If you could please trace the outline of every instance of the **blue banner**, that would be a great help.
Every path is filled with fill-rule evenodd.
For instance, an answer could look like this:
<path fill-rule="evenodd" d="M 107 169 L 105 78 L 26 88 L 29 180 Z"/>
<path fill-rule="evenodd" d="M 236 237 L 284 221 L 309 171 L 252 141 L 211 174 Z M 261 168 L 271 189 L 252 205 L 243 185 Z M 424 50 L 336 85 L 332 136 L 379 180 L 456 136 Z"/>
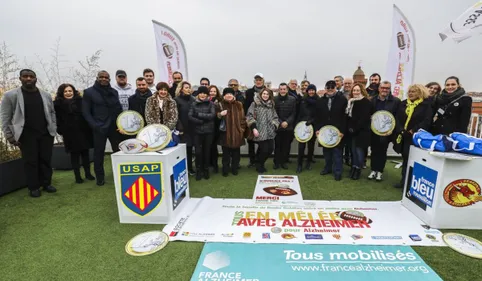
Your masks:
<path fill-rule="evenodd" d="M 206 243 L 202 252 L 191 281 L 280 281 L 320 280 L 369 281 L 439 281 L 443 280 L 408 246 L 368 246 L 346 245 L 314 245 L 292 244 L 254 244 Z"/>

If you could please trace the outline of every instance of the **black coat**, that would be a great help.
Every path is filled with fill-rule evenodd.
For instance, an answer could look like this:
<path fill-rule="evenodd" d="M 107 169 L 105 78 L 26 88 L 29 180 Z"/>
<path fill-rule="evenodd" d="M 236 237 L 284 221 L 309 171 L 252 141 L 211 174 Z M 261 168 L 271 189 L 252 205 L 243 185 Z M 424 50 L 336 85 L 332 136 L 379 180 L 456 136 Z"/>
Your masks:
<path fill-rule="evenodd" d="M 326 94 L 319 99 L 318 99 L 316 107 L 315 122 L 316 125 L 315 130 L 317 131 L 324 126 L 329 125 L 335 126 L 341 133 L 346 134 L 346 124 L 347 120 L 345 111 L 347 106 L 347 100 L 342 93 L 336 93 L 332 101 L 331 110 L 328 109 L 328 98 Z"/>
<path fill-rule="evenodd" d="M 190 125 L 189 118 L 189 111 L 193 103 L 196 99 L 190 95 L 188 97 L 182 94 L 174 99 L 177 105 L 178 113 L 178 122 L 176 128 L 178 131 L 182 133 L 181 138 L 181 142 L 186 144 L 188 146 L 193 146 L 193 136 L 194 132 Z"/>
<path fill-rule="evenodd" d="M 197 99 L 192 105 L 189 111 L 189 120 L 194 128 L 194 132 L 201 135 L 208 134 L 214 134 L 214 125 L 216 116 L 214 103 L 213 103 L 207 99 L 203 101 Z"/>
<path fill-rule="evenodd" d="M 405 124 L 407 119 L 406 109 L 407 105 L 407 100 L 402 101 L 396 116 L 396 129 L 397 135 L 402 133 L 404 143 L 405 142 L 412 142 L 411 138 L 413 137 L 413 134 L 409 133 L 410 130 L 412 133 L 416 133 L 420 129 L 429 130 L 432 122 L 432 106 L 429 100 L 426 99 L 420 104 L 416 107 L 414 111 L 406 129 L 404 129 Z"/>
<path fill-rule="evenodd" d="M 89 88 L 84 91 L 82 109 L 84 118 L 92 129 L 103 134 L 107 134 L 111 126 L 115 124 L 118 115 L 122 112 L 122 108 L 117 91 L 111 87 L 100 87 L 97 81 L 94 86 Z"/>
<path fill-rule="evenodd" d="M 393 114 L 394 118 L 396 116 L 401 103 L 400 99 L 390 94 L 391 95 L 388 95 L 383 106 L 383 109 L 379 109 L 388 111 Z M 377 110 L 377 103 L 379 103 L 380 102 L 378 96 L 371 99 L 372 109 L 372 114 L 376 112 Z"/>
<path fill-rule="evenodd" d="M 298 119 L 297 122 L 306 121 L 309 123 L 307 124 L 312 124 L 316 130 L 316 126 L 315 121 L 316 117 L 317 105 L 319 100 L 319 96 L 315 94 L 313 97 L 305 96 L 301 101 L 299 105 Z M 309 102 L 308 100 L 309 99 L 313 102 Z"/>
<path fill-rule="evenodd" d="M 145 116 L 145 111 L 147 99 L 153 95 L 149 89 L 144 95 L 142 95 L 136 90 L 135 94 L 129 97 L 128 100 L 129 106 L 128 110 L 132 110 L 137 112 L 143 116 L 144 124 L 147 124 Z"/>
<path fill-rule="evenodd" d="M 453 103 L 449 105 L 450 102 L 444 101 L 440 96 L 433 100 L 433 112 L 434 116 L 439 110 L 445 110 L 444 114 L 438 114 L 435 123 L 434 121 L 430 130 L 433 135 L 441 134 L 448 135 L 454 132 L 467 133 L 468 126 L 470 121 L 472 110 L 472 98 L 469 96 L 464 96 Z"/>
<path fill-rule="evenodd" d="M 54 100 L 54 107 L 56 112 L 57 128 L 58 133 L 63 136 L 64 145 L 67 152 L 79 152 L 93 147 L 93 137 L 92 130 L 82 114 L 82 97 L 78 96 L 70 100 Z"/>
<path fill-rule="evenodd" d="M 294 97 L 287 95 L 283 97 L 279 95 L 274 97 L 275 109 L 277 114 L 279 118 L 280 126 L 278 127 L 278 131 L 293 131 L 295 126 L 296 108 L 296 100 Z M 287 128 L 282 128 L 281 123 L 286 121 L 288 124 Z"/>
<path fill-rule="evenodd" d="M 254 101 L 254 97 L 256 96 L 256 91 L 254 85 L 253 88 L 248 89 L 245 93 L 245 100 L 243 104 L 244 108 L 244 111 L 246 115 L 247 113 L 249 108 Z"/>
<path fill-rule="evenodd" d="M 354 102 L 351 117 L 348 116 L 347 127 L 347 132 L 351 137 L 357 147 L 365 149 L 370 145 L 371 125 L 370 127 L 371 121 L 370 123 L 371 118 L 372 106 L 371 102 L 366 98 L 362 99 Z"/>

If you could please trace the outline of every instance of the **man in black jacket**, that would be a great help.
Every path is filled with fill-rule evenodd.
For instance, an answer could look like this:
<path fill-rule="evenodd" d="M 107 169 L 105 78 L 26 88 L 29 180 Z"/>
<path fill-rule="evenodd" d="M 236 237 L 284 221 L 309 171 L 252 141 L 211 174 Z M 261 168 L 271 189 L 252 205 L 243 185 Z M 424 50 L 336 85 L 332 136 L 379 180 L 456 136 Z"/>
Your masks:
<path fill-rule="evenodd" d="M 235 93 L 234 94 L 235 99 L 243 104 L 243 108 L 244 110 L 245 98 L 245 94 L 239 90 L 239 83 L 237 79 L 230 79 L 228 83 L 228 87 L 233 89 Z"/>
<path fill-rule="evenodd" d="M 146 80 L 142 77 L 138 77 L 136 81 L 136 86 L 137 88 L 134 95 L 133 95 L 128 99 L 129 105 L 129 110 L 132 110 L 137 112 L 142 115 L 144 122 L 144 124 L 148 124 L 146 123 L 145 114 L 145 109 L 147 98 L 151 97 L 153 95 L 148 87 Z"/>
<path fill-rule="evenodd" d="M 84 91 L 82 109 L 84 117 L 93 131 L 94 143 L 94 170 L 96 174 L 97 185 L 101 186 L 105 184 L 105 175 L 103 166 L 105 149 L 107 139 L 109 139 L 113 152 L 119 151 L 118 145 L 119 143 L 119 136 L 117 132 L 116 120 L 118 116 L 122 111 L 122 107 L 120 103 L 117 91 L 110 86 L 110 74 L 106 71 L 99 71 L 96 80 L 93 86 Z"/>
<path fill-rule="evenodd" d="M 183 80 L 183 76 L 181 72 L 177 71 L 172 74 L 173 83 L 169 91 L 170 94 L 173 99 L 176 97 L 176 91 L 177 87 L 181 84 Z"/>
<path fill-rule="evenodd" d="M 253 88 L 247 90 L 245 94 L 244 112 L 247 113 L 249 108 L 253 102 L 254 101 L 254 97 L 258 95 L 265 87 L 264 82 L 264 77 L 262 73 L 256 73 L 254 77 L 254 81 L 255 85 L 254 84 Z M 256 165 L 256 161 L 258 153 L 258 151 L 255 151 L 255 142 L 250 140 L 248 140 L 248 150 L 250 161 L 248 167 L 248 168 L 257 166 Z"/>
<path fill-rule="evenodd" d="M 379 93 L 379 87 L 381 80 L 381 76 L 377 73 L 373 73 L 369 78 L 370 85 L 366 88 L 368 94 L 370 99 L 378 95 Z"/>
<path fill-rule="evenodd" d="M 343 134 L 346 130 L 346 123 L 347 119 L 345 111 L 347 106 L 347 100 L 342 93 L 336 91 L 336 82 L 333 80 L 329 80 L 325 86 L 326 92 L 317 102 L 317 109 L 315 123 L 316 135 L 318 135 L 320 129 L 325 126 L 330 125 L 336 127 L 340 132 L 340 138 L 342 138 Z M 325 158 L 325 166 L 320 174 L 325 175 L 333 172 L 335 180 L 337 181 L 341 180 L 343 166 L 342 159 L 342 151 L 343 143 L 341 140 L 335 148 L 323 148 L 323 154 Z"/>
<path fill-rule="evenodd" d="M 280 125 L 277 132 L 275 139 L 274 164 L 274 169 L 280 169 L 278 168 L 289 169 L 286 165 L 289 156 L 292 137 L 295 124 L 296 106 L 296 99 L 288 94 L 288 85 L 282 82 L 279 86 L 279 95 L 274 98 L 276 112 L 278 116 Z"/>
<path fill-rule="evenodd" d="M 382 181 L 383 173 L 387 159 L 387 152 L 389 144 L 392 140 L 392 132 L 390 132 L 385 136 L 380 136 L 371 132 L 371 172 L 368 177 L 368 179 L 375 179 L 378 181 Z M 384 110 L 390 112 L 395 117 L 401 103 L 400 99 L 391 95 L 391 84 L 388 80 L 381 83 L 379 90 L 379 94 L 371 100 L 373 113 Z"/>

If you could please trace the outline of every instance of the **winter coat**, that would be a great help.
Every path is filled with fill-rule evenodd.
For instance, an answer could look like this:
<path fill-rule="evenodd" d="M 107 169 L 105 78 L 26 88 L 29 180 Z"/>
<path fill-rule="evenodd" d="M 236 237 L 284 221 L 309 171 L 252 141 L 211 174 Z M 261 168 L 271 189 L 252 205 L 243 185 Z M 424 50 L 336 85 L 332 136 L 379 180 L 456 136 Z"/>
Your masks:
<path fill-rule="evenodd" d="M 209 99 L 201 100 L 198 97 L 192 105 L 189 111 L 188 115 L 189 117 L 189 121 L 193 127 L 195 134 L 201 135 L 210 134 L 214 134 L 214 120 L 216 116 L 215 113 L 215 108 L 214 104 Z"/>
<path fill-rule="evenodd" d="M 288 124 L 287 128 L 283 128 L 279 125 L 278 131 L 293 131 L 295 126 L 296 108 L 296 100 L 294 97 L 287 95 L 283 97 L 279 95 L 274 98 L 276 112 L 278 116 L 280 125 L 283 122 L 287 122 Z"/>
<path fill-rule="evenodd" d="M 213 142 L 216 142 L 217 144 L 220 134 L 219 128 L 221 120 L 221 119 L 216 116 L 214 119 L 214 138 Z M 216 100 L 211 100 L 211 103 L 213 103 L 215 110 L 216 113 L 219 106 L 219 101 L 215 99 Z"/>
<path fill-rule="evenodd" d="M 109 86 L 102 86 L 97 82 L 95 82 L 94 86 L 89 88 L 84 91 L 82 109 L 84 118 L 92 129 L 105 135 L 109 132 L 109 128 L 115 123 L 118 116 L 122 111 L 122 107 L 119 101 L 118 91 Z"/>
<path fill-rule="evenodd" d="M 336 127 L 342 134 L 346 134 L 346 127 L 347 119 L 345 111 L 347 106 L 347 100 L 343 94 L 338 92 L 334 94 L 332 98 L 331 111 L 328 107 L 329 99 L 326 94 L 319 98 L 316 104 L 315 123 L 314 125 L 315 131 L 319 131 L 323 127 L 329 125 Z M 343 146 L 343 142 L 339 142 L 338 148 Z"/>
<path fill-rule="evenodd" d="M 440 134 L 448 135 L 454 132 L 467 133 L 472 111 L 472 97 L 465 95 L 465 91 L 460 87 L 451 97 L 444 91 L 433 100 L 433 112 L 434 117 L 437 116 L 430 129 L 431 133 L 435 135 Z M 458 98 L 454 95 L 459 95 L 460 99 L 456 100 Z"/>
<path fill-rule="evenodd" d="M 176 102 L 169 95 L 164 99 L 162 111 L 159 105 L 158 92 L 147 99 L 146 106 L 146 120 L 148 125 L 155 124 L 162 124 L 166 126 L 171 130 L 175 129 L 178 119 L 178 114 Z"/>
<path fill-rule="evenodd" d="M 347 122 L 347 134 L 349 134 L 357 147 L 365 149 L 370 145 L 371 125 L 371 121 L 372 104 L 367 98 L 363 98 L 363 99 L 353 102 L 352 115 L 350 118 L 347 114 L 348 121 Z"/>
<path fill-rule="evenodd" d="M 259 132 L 259 136 L 252 139 L 256 142 L 274 139 L 276 135 L 276 132 L 279 126 L 279 120 L 278 116 L 274 107 L 273 101 L 269 100 L 267 102 L 263 101 L 258 97 L 256 96 L 253 103 L 251 105 L 248 110 L 248 113 L 246 117 L 247 121 L 247 125 L 253 130 L 255 129 Z"/>
<path fill-rule="evenodd" d="M 385 103 L 382 110 L 389 111 L 394 117 L 396 116 L 401 103 L 400 99 L 390 94 L 386 98 L 384 103 Z M 376 112 L 377 110 L 377 103 L 379 103 L 380 102 L 378 96 L 371 99 L 372 109 L 372 114 Z"/>
<path fill-rule="evenodd" d="M 432 106 L 429 100 L 426 99 L 416 107 L 414 111 L 406 129 L 404 129 L 405 124 L 408 117 L 406 113 L 407 104 L 407 100 L 402 101 L 396 116 L 396 127 L 395 131 L 397 136 L 401 133 L 403 138 L 403 142 L 412 142 L 413 134 L 409 133 L 410 130 L 412 133 L 416 133 L 419 129 L 423 129 L 427 131 L 430 129 L 433 114 L 432 113 Z"/>
<path fill-rule="evenodd" d="M 137 112 L 142 115 L 144 120 L 144 124 L 147 124 L 146 117 L 145 119 L 146 111 L 145 113 L 146 107 L 147 99 L 151 97 L 153 95 L 152 94 L 149 89 L 147 92 L 142 95 L 137 90 L 134 95 L 130 96 L 128 100 L 129 106 L 128 110 L 132 110 Z"/>
<path fill-rule="evenodd" d="M 239 148 L 245 144 L 244 134 L 247 127 L 246 117 L 245 119 L 243 104 L 241 102 L 237 101 L 228 102 L 224 100 L 218 104 L 216 108 L 217 118 L 221 120 L 225 120 L 226 126 L 226 132 L 220 132 L 218 144 L 225 147 L 234 148 Z M 228 110 L 226 116 L 221 116 L 220 112 L 224 110 Z"/>
<path fill-rule="evenodd" d="M 193 146 L 194 136 L 194 131 L 189 121 L 189 111 L 193 103 L 195 102 L 196 98 L 192 97 L 192 95 L 187 95 L 181 94 L 175 98 L 179 115 L 179 117 L 176 128 L 181 134 L 181 142 L 186 144 L 188 146 Z"/>
<path fill-rule="evenodd" d="M 254 85 L 253 88 L 248 89 L 245 93 L 244 110 L 246 116 L 248 112 L 248 110 L 249 108 L 254 101 L 255 97 L 259 96 L 258 95 L 255 87 Z"/>
<path fill-rule="evenodd" d="M 69 100 L 68 99 L 56 100 L 54 102 L 54 107 L 56 112 L 57 128 L 58 135 L 62 135 L 66 152 L 79 152 L 93 147 L 93 134 L 92 130 L 82 114 L 82 97 L 77 96 Z"/>
<path fill-rule="evenodd" d="M 304 121 L 308 122 L 308 125 L 313 124 L 315 120 L 317 108 L 317 102 L 319 99 L 318 95 L 315 94 L 313 97 L 311 97 L 307 95 L 301 100 L 299 110 L 297 123 Z"/>

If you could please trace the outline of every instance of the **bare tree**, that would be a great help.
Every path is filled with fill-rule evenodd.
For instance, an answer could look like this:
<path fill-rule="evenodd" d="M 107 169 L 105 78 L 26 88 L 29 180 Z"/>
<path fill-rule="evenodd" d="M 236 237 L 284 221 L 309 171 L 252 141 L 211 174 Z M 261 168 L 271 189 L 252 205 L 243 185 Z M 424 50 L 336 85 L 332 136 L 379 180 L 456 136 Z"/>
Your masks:
<path fill-rule="evenodd" d="M 90 56 L 86 56 L 84 61 L 78 61 L 79 65 L 80 65 L 80 69 L 75 68 L 71 71 L 75 81 L 80 89 L 85 89 L 92 85 L 94 81 L 98 71 L 100 71 L 99 61 L 100 61 L 102 50 L 97 50 Z"/>
<path fill-rule="evenodd" d="M 18 85 L 17 73 L 16 72 L 20 70 L 17 57 L 12 53 L 10 51 L 5 41 L 0 47 L 0 91 L 5 91 L 10 89 Z"/>
<path fill-rule="evenodd" d="M 42 78 L 38 78 L 38 82 L 43 89 L 51 93 L 55 92 L 58 86 L 66 81 L 65 80 L 66 77 L 63 76 L 63 68 L 60 66 L 67 62 L 60 59 L 64 56 L 60 52 L 60 44 L 61 38 L 59 37 L 54 45 L 51 50 L 50 60 L 46 61 L 37 54 L 36 53 L 37 61 L 41 68 L 43 73 Z"/>

